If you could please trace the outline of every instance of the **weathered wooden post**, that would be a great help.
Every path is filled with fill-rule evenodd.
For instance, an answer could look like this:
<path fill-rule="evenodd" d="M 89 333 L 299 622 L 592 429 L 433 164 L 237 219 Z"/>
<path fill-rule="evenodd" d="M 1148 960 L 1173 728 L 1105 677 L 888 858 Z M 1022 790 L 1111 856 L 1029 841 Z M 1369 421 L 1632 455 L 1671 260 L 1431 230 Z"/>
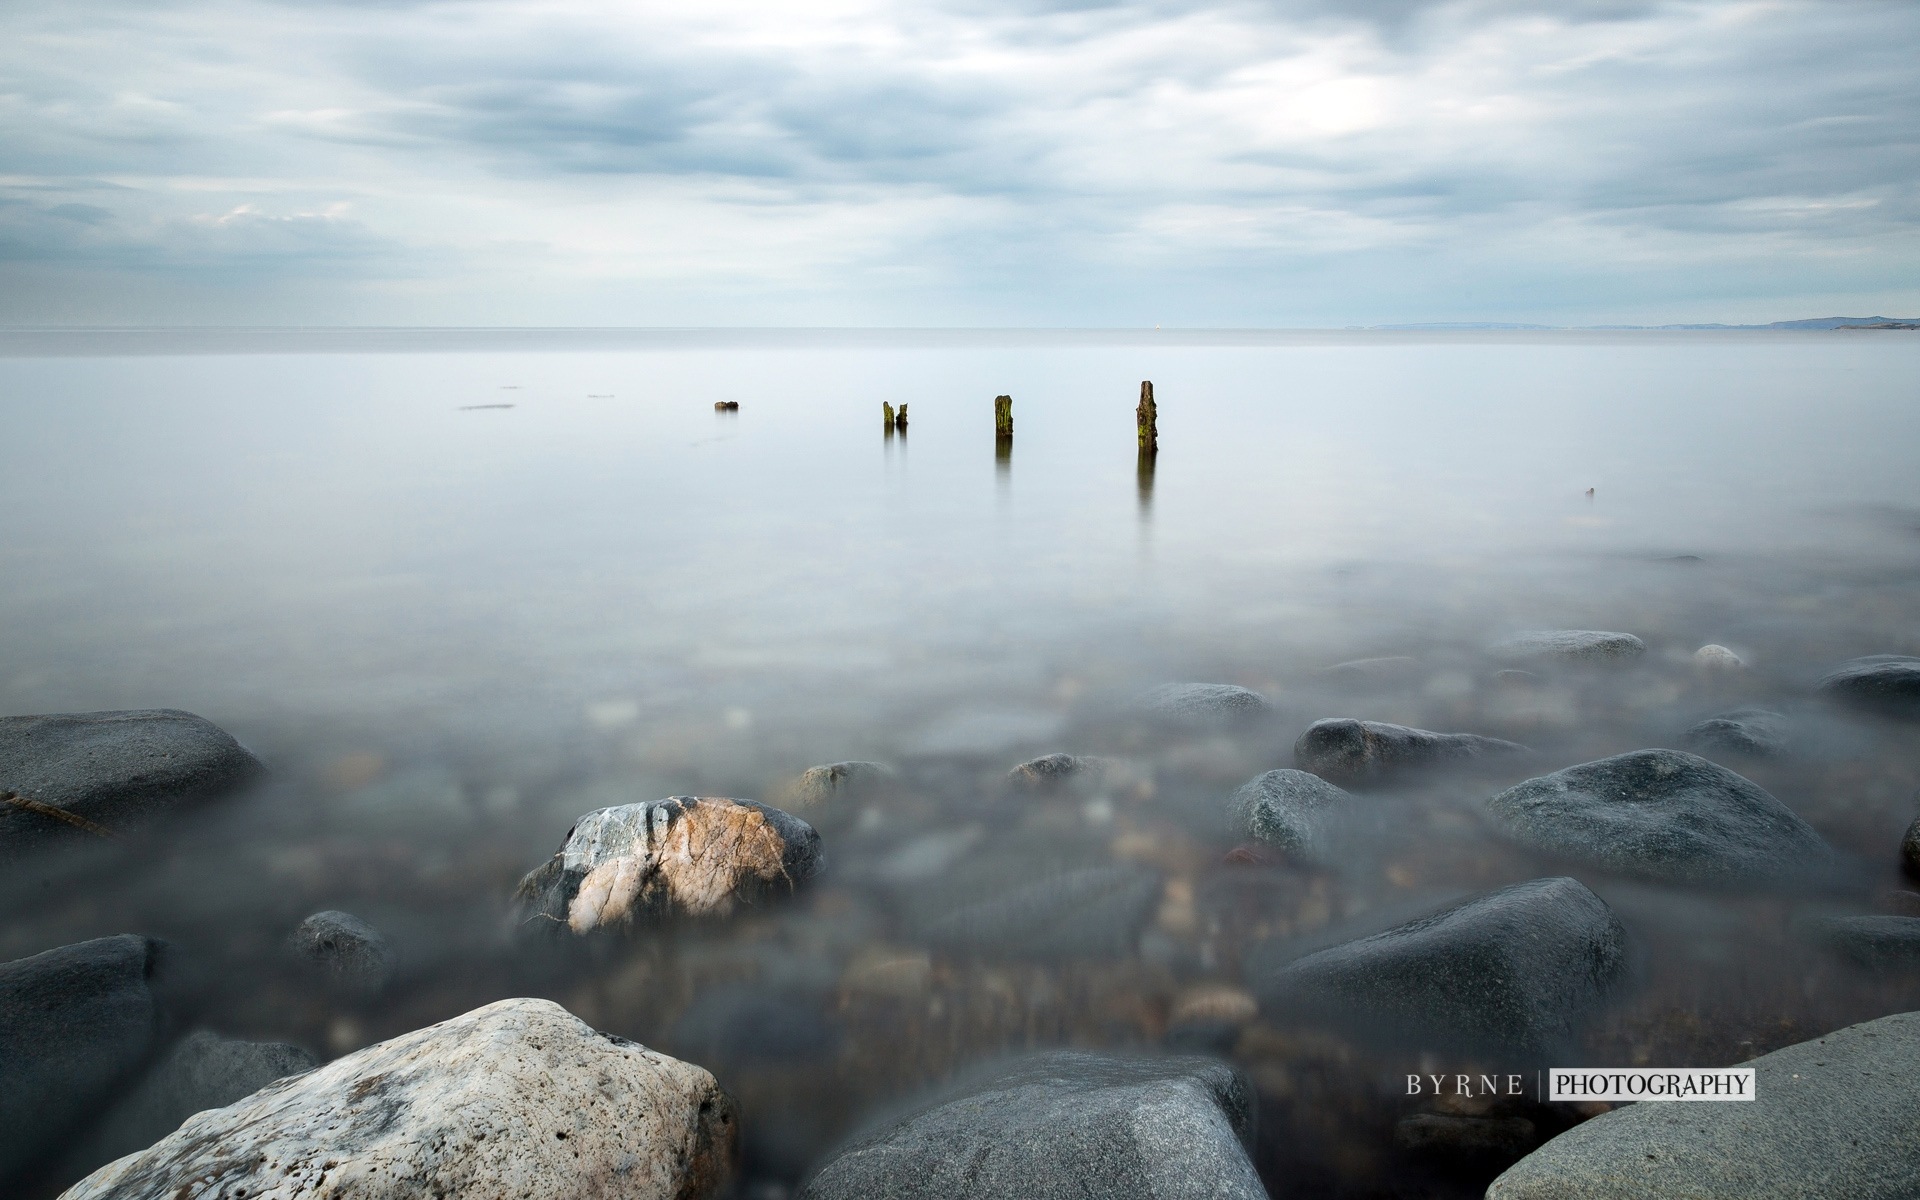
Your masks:
<path fill-rule="evenodd" d="M 1013 432 L 1012 398 L 1006 394 L 994 398 L 996 438 L 1011 439 Z"/>
<path fill-rule="evenodd" d="M 908 405 L 904 402 L 899 407 L 897 416 L 895 419 L 895 426 L 898 431 L 902 433 L 906 432 L 908 424 Z"/>
<path fill-rule="evenodd" d="M 888 438 L 894 434 L 896 417 L 895 411 L 890 402 L 883 402 L 883 425 L 884 433 Z"/>
<path fill-rule="evenodd" d="M 1157 410 L 1151 381 L 1142 381 L 1139 402 L 1136 412 L 1137 433 L 1139 449 L 1142 454 L 1157 454 Z"/>

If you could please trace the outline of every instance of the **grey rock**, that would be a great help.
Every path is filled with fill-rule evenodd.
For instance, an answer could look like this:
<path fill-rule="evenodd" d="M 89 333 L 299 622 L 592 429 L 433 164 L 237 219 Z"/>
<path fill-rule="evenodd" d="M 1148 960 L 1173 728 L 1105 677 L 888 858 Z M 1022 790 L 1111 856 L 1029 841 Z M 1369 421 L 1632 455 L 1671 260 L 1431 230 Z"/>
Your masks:
<path fill-rule="evenodd" d="M 1177 683 L 1164 685 L 1149 692 L 1142 698 L 1141 705 L 1149 713 L 1161 719 L 1184 725 L 1237 725 L 1257 722 L 1272 714 L 1272 706 L 1263 696 L 1248 689 L 1234 685 L 1207 683 Z"/>
<path fill-rule="evenodd" d="M 958 879 L 954 888 L 921 898 L 919 915 L 910 921 L 911 931 L 922 941 L 949 952 L 987 957 L 1036 958 L 1113 957 L 1131 953 L 1159 900 L 1163 882 L 1157 870 L 1125 863 L 1078 867 L 1016 880 Z"/>
<path fill-rule="evenodd" d="M 1690 727 L 1684 734 L 1685 744 L 1704 754 L 1729 753 L 1757 757 L 1773 757 L 1784 753 L 1786 746 L 1786 718 L 1781 714 L 1767 709 L 1745 708 L 1709 718 Z"/>
<path fill-rule="evenodd" d="M 1459 1160 L 1501 1160 L 1510 1162 L 1524 1155 L 1536 1143 L 1536 1128 L 1533 1122 L 1523 1117 L 1482 1117 L 1435 1113 L 1418 1113 L 1402 1119 L 1395 1125 L 1394 1142 L 1398 1148 L 1416 1154 Z"/>
<path fill-rule="evenodd" d="M 0 965 L 0 1185 L 52 1150 L 79 1122 L 98 1113 L 102 1104 L 158 1050 L 163 1020 L 162 1006 L 153 988 L 165 944 L 143 936 L 119 935 L 63 947 Z"/>
<path fill-rule="evenodd" d="M 1756 1101 L 1719 1103 L 1636 1103 L 1574 1126 L 1515 1164 L 1491 1184 L 1486 1200 L 1641 1200 L 1646 1197 L 1686 1197 L 1692 1200 L 1804 1200 L 1830 1197 L 1851 1200 L 1904 1200 L 1920 1194 L 1920 1090 L 1912 1082 L 1920 1073 L 1920 1013 L 1904 1013 L 1857 1025 L 1753 1059 Z"/>
<path fill-rule="evenodd" d="M 1811 933 L 1830 949 L 1860 966 L 1875 969 L 1920 967 L 1920 918 L 1886 915 L 1854 915 L 1850 916 L 1816 918 L 1807 924 Z"/>
<path fill-rule="evenodd" d="M 211 1193 L 227 1197 L 317 1194 L 388 1200 L 431 1195 L 493 1200 L 537 1196 L 652 1196 L 694 1199 L 718 1194 L 726 1185 L 737 1135 L 732 1103 L 707 1071 L 588 1027 L 551 1001 L 513 998 L 347 1055 L 315 1070 L 270 1084 L 237 1103 L 200 1113 L 150 1148 L 106 1165 L 66 1193 L 67 1200 L 124 1200 L 189 1194 L 209 1179 L 218 1181 Z"/>
<path fill-rule="evenodd" d="M 1102 773 L 1105 761 L 1098 758 L 1058 753 L 1053 753 L 1029 760 L 1011 769 L 1007 777 L 1009 784 L 1016 788 L 1031 790 L 1050 790 Z"/>
<path fill-rule="evenodd" d="M 773 807 L 749 800 L 683 796 L 595 810 L 579 818 L 554 858 L 522 879 L 516 893 L 525 922 L 585 934 L 596 928 L 627 927 L 676 916 L 725 916 L 736 907 L 788 894 L 816 874 L 823 861 L 819 835 L 807 822 Z"/>
<path fill-rule="evenodd" d="M 1388 723 L 1342 718 L 1330 718 L 1314 722 L 1297 740 L 1293 749 L 1296 766 L 1335 782 L 1367 783 L 1379 781 L 1395 773 L 1420 766 L 1468 762 L 1497 756 L 1528 753 L 1527 748 L 1512 742 L 1470 734 L 1442 734 Z"/>
<path fill-rule="evenodd" d="M 220 728 L 193 714 L 175 710 L 137 710 L 0 718 L 0 797 L 15 797 L 0 805 L 0 853 L 56 839 L 77 839 L 120 831 L 176 807 L 233 792 L 265 773 L 260 762 Z"/>
<path fill-rule="evenodd" d="M 1235 833 L 1276 847 L 1309 860 L 1317 859 L 1321 850 L 1322 833 L 1327 818 L 1353 800 L 1350 794 L 1315 775 L 1291 768 L 1266 772 L 1238 788 L 1230 800 L 1230 811 Z"/>
<path fill-rule="evenodd" d="M 1409 656 L 1385 656 L 1352 660 L 1337 664 L 1322 671 L 1321 676 L 1329 682 L 1352 687 L 1374 686 L 1403 682 L 1411 679 L 1419 669 L 1419 661 Z"/>
<path fill-rule="evenodd" d="M 860 799 L 883 791 L 897 780 L 897 774 L 892 767 L 876 762 L 855 760 L 809 767 L 786 793 L 785 800 L 796 807 L 803 808 L 826 805 L 842 799 Z"/>
<path fill-rule="evenodd" d="M 1199 1057 L 1141 1061 L 1060 1050 L 1018 1062 L 920 1104 L 917 1109 L 856 1137 L 830 1157 L 801 1191 L 802 1200 L 1058 1200 L 1100 1197 L 1116 1200 L 1165 1200 L 1206 1197 L 1216 1200 L 1265 1200 L 1266 1193 L 1243 1148 L 1251 1135 L 1253 1090 L 1225 1064 Z"/>
<path fill-rule="evenodd" d="M 1582 630 L 1547 630 L 1522 632 L 1497 643 L 1493 648 L 1495 656 L 1508 661 L 1555 661 L 1573 663 L 1603 663 L 1632 661 L 1645 653 L 1645 644 L 1637 637 L 1628 633 Z"/>
<path fill-rule="evenodd" d="M 341 992 L 357 995 L 374 995 L 384 988 L 392 977 L 394 956 L 387 939 L 375 928 L 352 914 L 329 909 L 309 916 L 290 934 L 289 947 L 298 958 L 322 973 L 330 986 Z"/>
<path fill-rule="evenodd" d="M 1394 1041 L 1481 1048 L 1532 1057 L 1568 1047 L 1580 1021 L 1603 1003 L 1624 972 L 1624 929 L 1604 901 L 1576 880 L 1562 877 L 1529 881 L 1471 899 L 1405 925 L 1297 958 L 1253 982 L 1264 1009 L 1322 1019 Z"/>
<path fill-rule="evenodd" d="M 1843 664 L 1819 683 L 1820 690 L 1833 697 L 1856 706 L 1899 716 L 1920 716 L 1920 658 L 1883 654 L 1858 658 Z"/>
<path fill-rule="evenodd" d="M 1509 837 L 1525 845 L 1623 873 L 1682 883 L 1740 885 L 1772 881 L 1814 881 L 1832 865 L 1832 850 L 1811 827 L 1763 789 L 1731 771 L 1689 753 L 1652 748 L 1579 765 L 1517 784 L 1488 801 L 1488 809 Z"/>
<path fill-rule="evenodd" d="M 1900 852 L 1903 872 L 1911 879 L 1920 879 L 1920 819 L 1916 819 L 1908 828 L 1902 840 Z"/>

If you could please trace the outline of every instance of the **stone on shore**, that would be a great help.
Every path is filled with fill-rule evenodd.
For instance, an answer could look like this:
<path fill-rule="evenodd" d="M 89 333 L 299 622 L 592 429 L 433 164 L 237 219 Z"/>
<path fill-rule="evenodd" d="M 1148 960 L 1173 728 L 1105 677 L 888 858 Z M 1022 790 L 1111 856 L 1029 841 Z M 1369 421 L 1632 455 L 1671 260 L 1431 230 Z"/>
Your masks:
<path fill-rule="evenodd" d="M 1692 884 L 1745 885 L 1774 881 L 1812 881 L 1824 873 L 1834 859 L 1831 848 L 1812 828 L 1765 790 L 1727 769 L 1690 753 L 1650 748 L 1579 765 L 1518 784 L 1487 801 L 1489 810 L 1509 838 L 1524 845 L 1603 868 L 1651 879 Z"/>
<path fill-rule="evenodd" d="M 1376 783 L 1398 772 L 1424 766 L 1462 763 L 1505 755 L 1528 753 L 1527 748 L 1513 742 L 1471 734 L 1443 734 L 1388 723 L 1342 718 L 1317 720 L 1296 741 L 1293 751 L 1297 767 L 1338 783 Z"/>
<path fill-rule="evenodd" d="M 1920 1013 L 1907 1012 L 1856 1025 L 1741 1063 L 1756 1070 L 1752 1102 L 1631 1104 L 1577 1125 L 1513 1165 L 1490 1186 L 1486 1200 L 1639 1200 L 1646 1197 L 1686 1197 L 1701 1200 L 1806 1200 L 1814 1197 L 1853 1200 L 1904 1200 L 1920 1194 L 1920 1072 Z"/>
<path fill-rule="evenodd" d="M 349 913 L 331 910 L 310 915 L 290 935 L 289 948 L 299 959 L 320 972 L 331 988 L 346 994 L 370 996 L 379 992 L 392 977 L 394 955 L 386 938 L 374 927 Z"/>
<path fill-rule="evenodd" d="M 1312 862 L 1320 855 L 1322 831 L 1327 818 L 1351 801 L 1351 794 L 1315 775 L 1289 768 L 1266 772 L 1241 786 L 1229 801 L 1234 834 L 1276 847 Z"/>
<path fill-rule="evenodd" d="M 1603 900 L 1576 880 L 1564 877 L 1529 881 L 1474 898 L 1408 924 L 1297 958 L 1253 982 L 1265 1010 L 1319 1019 L 1392 1042 L 1491 1050 L 1532 1058 L 1569 1048 L 1580 1022 L 1604 1002 L 1625 971 L 1625 930 Z"/>
<path fill-rule="evenodd" d="M 1647 649 L 1641 639 L 1628 633 L 1584 630 L 1546 630 L 1524 632 L 1505 639 L 1493 647 L 1494 656 L 1507 661 L 1556 661 L 1570 663 L 1599 663 L 1624 662 L 1639 658 Z"/>
<path fill-rule="evenodd" d="M 1774 757 L 1784 753 L 1787 744 L 1785 716 L 1777 712 L 1756 708 L 1744 708 L 1709 718 L 1690 727 L 1683 736 L 1688 745 L 1704 754 L 1730 753 L 1756 757 Z"/>
<path fill-rule="evenodd" d="M 163 1021 L 162 1004 L 152 988 L 165 943 L 135 935 L 120 935 L 66 946 L 0 965 L 0 1185 L 56 1148 L 80 1123 L 98 1114 L 117 1089 L 146 1064 L 159 1047 Z"/>
<path fill-rule="evenodd" d="M 1820 682 L 1820 690 L 1837 699 L 1856 706 L 1898 716 L 1920 716 L 1920 658 L 1898 655 L 1881 654 L 1858 658 L 1843 664 Z"/>
<path fill-rule="evenodd" d="M 1098 1196 L 1112 1200 L 1163 1200 L 1204 1197 L 1214 1200 L 1265 1200 L 1267 1195 L 1244 1149 L 1252 1131 L 1253 1089 L 1227 1065 L 1205 1058 L 1133 1059 L 1058 1050 L 1017 1061 L 939 1095 L 840 1147 L 804 1186 L 801 1200 L 1064 1200 Z"/>
<path fill-rule="evenodd" d="M 855 760 L 809 767 L 782 795 L 783 801 L 802 809 L 831 804 L 837 800 L 863 798 L 882 791 L 897 780 L 897 774 L 891 766 L 877 762 Z"/>
<path fill-rule="evenodd" d="M 223 730 L 195 714 L 174 710 L 135 710 L 0 718 L 0 854 L 52 839 L 72 840 L 109 836 L 176 807 L 235 791 L 265 773 L 261 763 Z"/>
<path fill-rule="evenodd" d="M 1161 686 L 1145 694 L 1140 701 L 1143 709 L 1160 719 L 1179 724 L 1198 726 L 1250 724 L 1267 718 L 1272 712 L 1272 705 L 1259 693 L 1234 685 L 1210 683 L 1176 683 Z"/>
<path fill-rule="evenodd" d="M 684 796 L 594 810 L 579 819 L 554 857 L 524 877 L 515 893 L 528 923 L 544 921 L 581 935 L 606 926 L 625 928 L 675 916 L 725 916 L 738 906 L 789 894 L 815 874 L 824 860 L 818 833 L 809 824 L 781 810 L 749 800 Z"/>
<path fill-rule="evenodd" d="M 281 1080 L 230 1106 L 201 1113 L 155 1145 L 105 1166 L 67 1192 L 64 1200 L 115 1200 L 193 1194 L 211 1179 L 219 1196 L 350 1196 L 371 1200 L 453 1195 L 466 1200 L 516 1200 L 528 1196 L 693 1200 L 718 1194 L 728 1181 L 738 1135 L 731 1101 L 707 1071 L 589 1027 L 551 1001 L 512 998 L 383 1042 L 301 1075 Z"/>

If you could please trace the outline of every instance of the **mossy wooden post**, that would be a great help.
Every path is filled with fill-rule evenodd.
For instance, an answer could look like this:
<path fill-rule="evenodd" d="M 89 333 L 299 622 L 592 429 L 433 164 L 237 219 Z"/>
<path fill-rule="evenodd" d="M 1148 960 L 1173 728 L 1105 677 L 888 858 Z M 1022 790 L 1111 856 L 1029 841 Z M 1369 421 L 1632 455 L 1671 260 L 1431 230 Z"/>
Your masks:
<path fill-rule="evenodd" d="M 1013 438 L 1012 398 L 1006 394 L 994 398 L 996 459 L 1003 467 L 1010 462 Z"/>
<path fill-rule="evenodd" d="M 1136 412 L 1137 433 L 1139 449 L 1143 455 L 1157 454 L 1157 410 L 1151 381 L 1142 381 L 1139 402 Z"/>
<path fill-rule="evenodd" d="M 890 437 L 894 433 L 896 420 L 895 410 L 890 402 L 883 402 L 883 426 L 885 435 Z"/>
<path fill-rule="evenodd" d="M 899 407 L 897 416 L 895 419 L 895 426 L 897 430 L 903 433 L 906 431 L 908 424 L 908 404 L 904 403 Z"/>

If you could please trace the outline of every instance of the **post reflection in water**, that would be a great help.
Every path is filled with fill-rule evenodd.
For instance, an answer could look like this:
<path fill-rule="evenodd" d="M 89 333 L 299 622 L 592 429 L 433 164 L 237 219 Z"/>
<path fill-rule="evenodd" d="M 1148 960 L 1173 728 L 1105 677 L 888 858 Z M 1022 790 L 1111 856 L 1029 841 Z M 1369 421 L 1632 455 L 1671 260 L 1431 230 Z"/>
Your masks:
<path fill-rule="evenodd" d="M 1140 519 L 1144 522 L 1150 519 L 1151 515 L 1157 456 L 1157 450 L 1142 447 L 1138 452 L 1136 473 Z"/>

